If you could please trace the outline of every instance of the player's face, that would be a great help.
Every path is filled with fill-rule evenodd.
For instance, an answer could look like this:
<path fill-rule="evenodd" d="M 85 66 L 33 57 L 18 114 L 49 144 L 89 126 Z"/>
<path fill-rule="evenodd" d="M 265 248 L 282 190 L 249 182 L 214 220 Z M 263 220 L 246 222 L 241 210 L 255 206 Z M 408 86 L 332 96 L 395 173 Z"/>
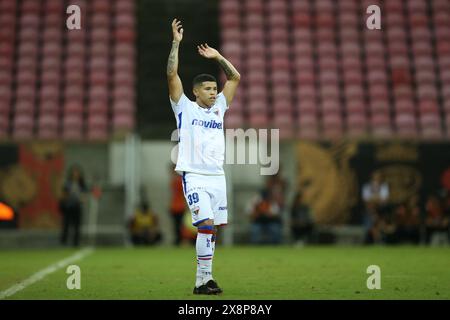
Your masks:
<path fill-rule="evenodd" d="M 208 107 L 212 106 L 215 102 L 217 94 L 217 83 L 212 81 L 206 81 L 199 85 L 194 88 L 194 93 L 196 97 L 198 102 L 203 106 L 207 106 Z"/>

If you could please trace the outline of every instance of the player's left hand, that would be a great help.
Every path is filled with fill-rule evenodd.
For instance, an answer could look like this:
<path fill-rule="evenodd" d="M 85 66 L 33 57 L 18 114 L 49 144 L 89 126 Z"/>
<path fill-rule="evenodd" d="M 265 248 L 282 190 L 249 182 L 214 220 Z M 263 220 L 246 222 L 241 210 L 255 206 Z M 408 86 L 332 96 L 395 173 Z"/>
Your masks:
<path fill-rule="evenodd" d="M 216 59 L 221 56 L 220 55 L 220 54 L 216 49 L 209 47 L 207 43 L 197 46 L 199 54 L 204 57 L 210 59 Z"/>

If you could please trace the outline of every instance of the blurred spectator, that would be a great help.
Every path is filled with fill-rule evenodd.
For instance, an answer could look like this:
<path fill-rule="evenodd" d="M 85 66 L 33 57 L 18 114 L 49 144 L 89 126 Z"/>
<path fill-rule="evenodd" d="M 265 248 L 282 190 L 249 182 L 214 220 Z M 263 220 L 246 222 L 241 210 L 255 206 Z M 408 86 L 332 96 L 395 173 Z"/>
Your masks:
<path fill-rule="evenodd" d="M 162 237 L 160 232 L 159 227 L 158 219 L 155 213 L 151 210 L 149 205 L 146 201 L 142 201 L 138 207 L 137 207 L 134 215 L 131 219 L 129 226 L 131 237 L 132 243 L 135 245 L 150 245 L 155 244 L 161 241 Z"/>
<path fill-rule="evenodd" d="M 420 243 L 420 238 L 421 218 L 420 209 L 417 196 L 413 196 L 406 202 L 396 207 L 395 214 L 395 219 L 397 227 L 397 240 L 401 243 L 405 242 L 409 243 L 418 244 Z"/>
<path fill-rule="evenodd" d="M 388 214 L 383 216 L 382 216 L 379 221 L 378 231 L 379 233 L 376 238 L 378 243 L 389 244 L 397 244 L 399 240 L 398 237 L 398 232 L 396 223 L 394 215 Z"/>
<path fill-rule="evenodd" d="M 448 243 L 448 237 L 449 219 L 444 213 L 444 207 L 439 198 L 435 195 L 431 195 L 427 197 L 426 208 L 426 216 L 425 220 L 426 234 L 426 243 L 434 245 L 441 243 Z"/>
<path fill-rule="evenodd" d="M 291 230 L 294 240 L 296 244 L 301 245 L 311 242 L 314 229 L 313 213 L 310 207 L 303 202 L 302 192 L 297 192 L 294 199 L 293 205 L 291 211 Z"/>
<path fill-rule="evenodd" d="M 83 202 L 85 201 L 85 193 L 88 191 L 87 188 L 82 170 L 79 165 L 73 165 L 69 170 L 68 175 L 63 187 L 62 196 L 59 202 L 59 208 L 62 215 L 62 223 L 61 244 L 66 245 L 68 240 L 69 232 L 72 232 L 73 240 L 73 246 L 78 246 L 80 241 L 80 230 L 83 206 Z"/>
<path fill-rule="evenodd" d="M 270 195 L 272 200 L 276 202 L 280 210 L 283 211 L 285 207 L 285 199 L 288 185 L 286 179 L 283 178 L 281 172 L 281 167 L 278 172 L 274 175 L 267 176 L 266 184 L 266 188 Z"/>
<path fill-rule="evenodd" d="M 182 177 L 174 171 L 175 166 L 173 165 L 171 168 L 171 183 L 170 181 L 171 190 L 170 213 L 172 217 L 174 227 L 175 241 L 175 245 L 180 245 L 182 236 L 181 232 L 183 221 L 184 214 L 186 209 L 182 181 Z"/>
<path fill-rule="evenodd" d="M 366 232 L 366 236 L 365 243 L 373 243 L 381 241 L 381 229 L 385 229 L 390 223 L 390 221 L 382 221 L 382 216 L 389 216 L 389 208 L 388 204 L 389 196 L 389 188 L 387 183 L 383 182 L 381 174 L 378 172 L 374 172 L 370 181 L 362 186 L 362 196 L 365 208 L 363 222 Z"/>
<path fill-rule="evenodd" d="M 254 244 L 277 244 L 281 242 L 281 215 L 280 208 L 277 202 L 272 198 L 271 193 L 267 190 L 263 190 L 260 195 L 253 204 L 250 214 L 251 222 L 251 242 Z"/>

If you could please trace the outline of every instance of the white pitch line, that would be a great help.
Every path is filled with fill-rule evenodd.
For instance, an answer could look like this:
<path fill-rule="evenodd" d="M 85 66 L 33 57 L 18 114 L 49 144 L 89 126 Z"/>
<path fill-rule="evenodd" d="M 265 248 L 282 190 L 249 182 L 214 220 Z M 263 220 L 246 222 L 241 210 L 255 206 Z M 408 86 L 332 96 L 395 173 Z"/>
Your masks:
<path fill-rule="evenodd" d="M 92 248 L 85 248 L 76 253 L 45 268 L 39 271 L 23 281 L 3 291 L 0 291 L 0 299 L 4 299 L 8 297 L 13 295 L 19 291 L 22 290 L 38 281 L 42 280 L 44 278 L 48 275 L 78 260 L 82 259 L 86 256 L 95 250 Z"/>

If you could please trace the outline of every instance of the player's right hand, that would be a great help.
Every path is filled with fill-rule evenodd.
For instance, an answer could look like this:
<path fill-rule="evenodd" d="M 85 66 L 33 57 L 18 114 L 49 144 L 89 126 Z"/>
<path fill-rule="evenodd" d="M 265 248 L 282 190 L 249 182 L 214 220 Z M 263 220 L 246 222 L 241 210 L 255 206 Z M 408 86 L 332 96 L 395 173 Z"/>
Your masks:
<path fill-rule="evenodd" d="M 181 42 L 181 41 L 183 37 L 183 29 L 180 21 L 176 19 L 175 18 L 172 22 L 172 27 L 173 37 L 174 41 Z"/>

